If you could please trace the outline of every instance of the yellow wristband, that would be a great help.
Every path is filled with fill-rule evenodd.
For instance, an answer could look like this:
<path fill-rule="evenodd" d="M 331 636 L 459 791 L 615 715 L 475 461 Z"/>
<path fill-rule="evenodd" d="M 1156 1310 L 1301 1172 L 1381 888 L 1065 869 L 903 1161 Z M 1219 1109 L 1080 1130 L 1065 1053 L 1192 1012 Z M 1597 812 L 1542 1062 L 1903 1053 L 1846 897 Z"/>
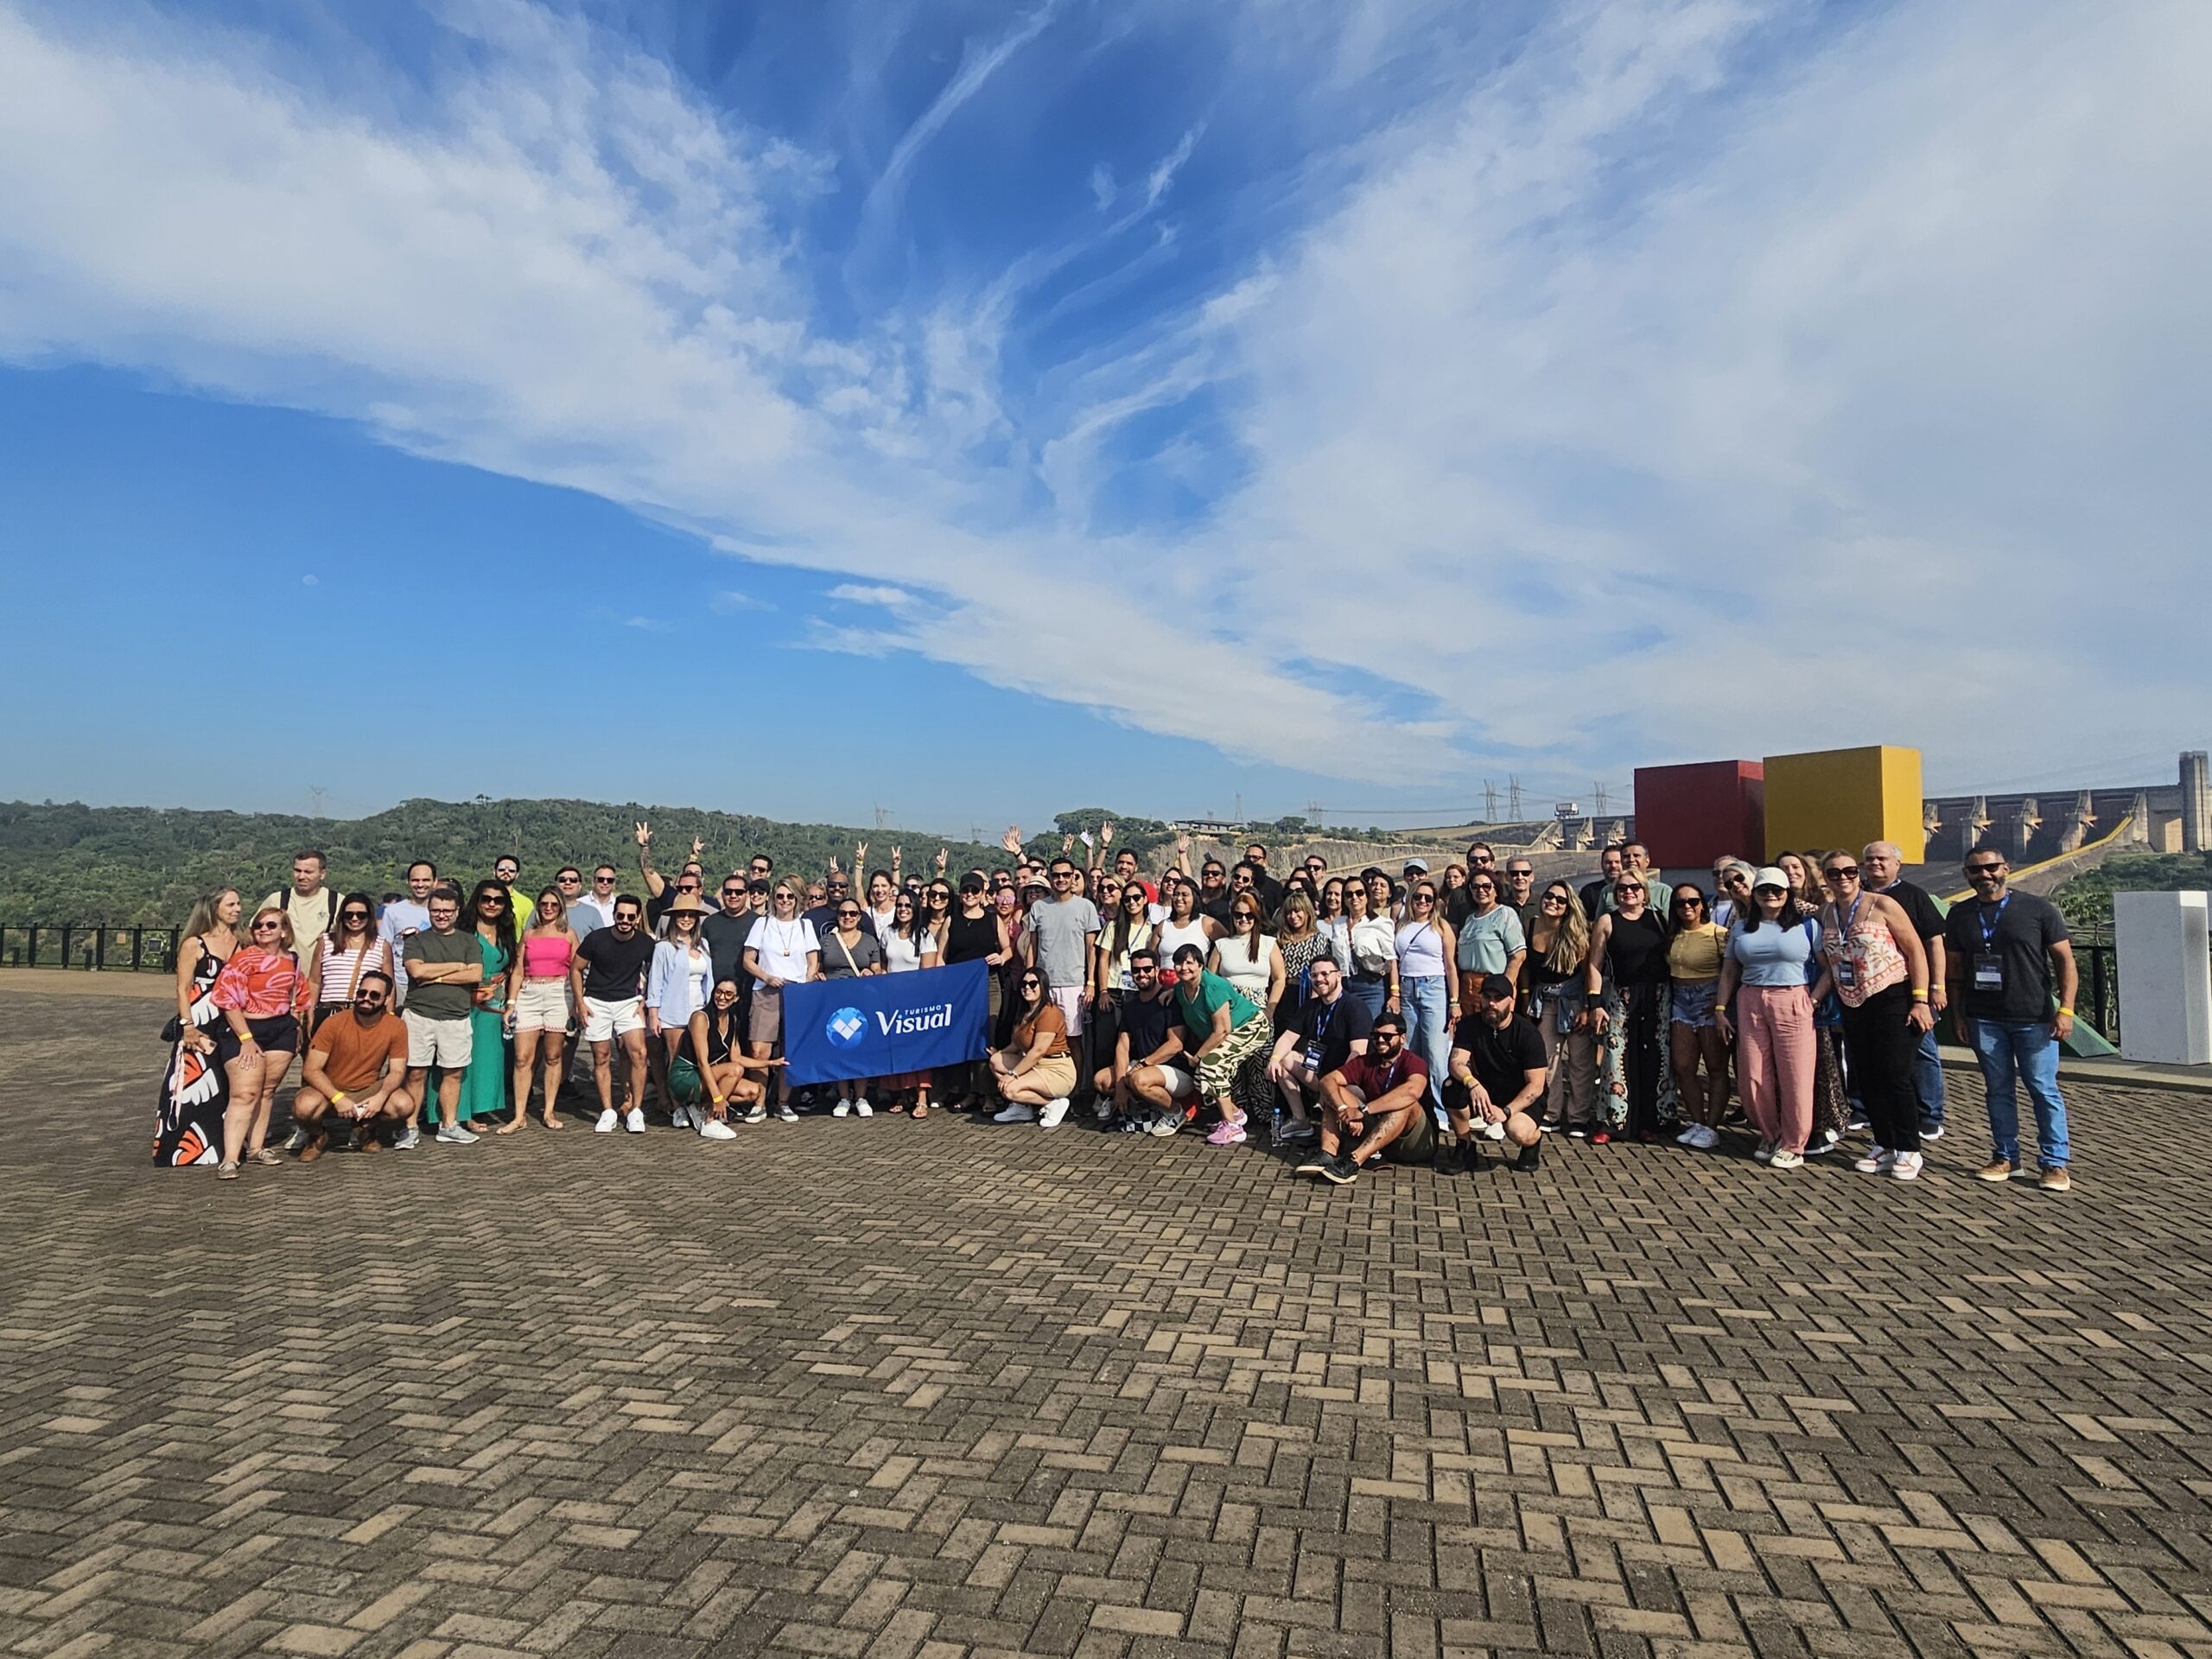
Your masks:
<path fill-rule="evenodd" d="M 331 1097 L 331 1104 L 335 1105 L 343 1102 L 346 1096 L 346 1091 L 340 1090 L 334 1093 Z"/>
<path fill-rule="evenodd" d="M 1924 1001 L 1929 999 L 1929 992 L 1923 989 L 1916 988 L 1910 993 L 1913 1000 Z"/>
<path fill-rule="evenodd" d="M 2061 1006 L 2057 1013 L 2070 1018 L 2075 1016 L 2075 1010 L 2069 1007 Z"/>
<path fill-rule="evenodd" d="M 726 1097 L 719 1095 L 712 1096 L 712 1103 L 719 1105 L 726 1103 Z"/>

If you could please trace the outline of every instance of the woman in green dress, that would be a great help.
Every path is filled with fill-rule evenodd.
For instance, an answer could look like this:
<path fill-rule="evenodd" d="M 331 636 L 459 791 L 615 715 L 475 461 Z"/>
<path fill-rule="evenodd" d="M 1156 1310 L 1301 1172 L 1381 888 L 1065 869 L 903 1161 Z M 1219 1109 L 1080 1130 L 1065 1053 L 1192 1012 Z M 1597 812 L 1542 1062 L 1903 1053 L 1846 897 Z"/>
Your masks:
<path fill-rule="evenodd" d="M 482 982 L 475 989 L 472 1015 L 472 1062 L 462 1077 L 457 1120 L 465 1126 L 476 1120 L 488 1121 L 504 1114 L 508 1108 L 509 1089 L 505 1027 L 511 970 L 517 958 L 516 923 L 507 887 L 495 880 L 477 883 L 467 914 L 473 918 L 483 968 Z"/>

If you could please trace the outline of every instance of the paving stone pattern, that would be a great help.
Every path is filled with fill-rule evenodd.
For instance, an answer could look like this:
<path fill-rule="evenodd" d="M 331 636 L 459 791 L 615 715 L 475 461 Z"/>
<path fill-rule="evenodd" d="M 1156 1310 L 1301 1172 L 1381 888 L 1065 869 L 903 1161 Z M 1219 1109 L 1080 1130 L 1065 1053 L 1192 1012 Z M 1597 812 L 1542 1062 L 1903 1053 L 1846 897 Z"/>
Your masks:
<path fill-rule="evenodd" d="M 1916 1186 L 1820 1165 L 1775 1176 L 1745 1154 L 1553 1145 L 1539 1175 L 1398 1173 L 1341 1191 L 1299 1181 L 1262 1151 L 943 1120 L 769 1123 L 720 1146 L 663 1128 L 640 1138 L 569 1132 L 252 1172 L 236 1185 L 144 1166 L 159 1009 L 15 995 L 0 1002 L 0 1220 L 16 1246 L 0 1292 L 0 1645 L 13 1654 L 665 1655 L 770 1652 L 891 1659 L 977 1655 L 1955 1655 L 2212 1656 L 2212 1423 L 2206 1408 L 2211 1169 L 2195 1097 L 2105 1090 L 2076 1099 L 2077 1192 L 2064 1199 L 1977 1183 L 1979 1102 L 1967 1103 Z"/>

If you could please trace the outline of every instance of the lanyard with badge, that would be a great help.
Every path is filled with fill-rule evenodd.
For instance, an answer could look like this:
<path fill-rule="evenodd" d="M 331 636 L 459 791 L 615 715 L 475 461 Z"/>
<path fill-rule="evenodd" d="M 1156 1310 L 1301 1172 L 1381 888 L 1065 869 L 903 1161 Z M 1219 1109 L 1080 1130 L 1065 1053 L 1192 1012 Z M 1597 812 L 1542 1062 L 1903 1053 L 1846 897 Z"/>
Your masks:
<path fill-rule="evenodd" d="M 1316 1023 L 1316 1028 L 1308 1037 L 1302 1053 L 1302 1063 L 1305 1070 L 1318 1075 L 1323 1071 L 1326 1034 L 1342 1000 L 1341 995 L 1338 1001 L 1322 1005 L 1324 1012 Z"/>
<path fill-rule="evenodd" d="M 1865 898 L 1863 891 L 1855 899 L 1847 916 L 1839 906 L 1830 906 L 1838 921 L 1838 950 L 1834 959 L 1832 970 L 1834 984 L 1839 990 L 1854 990 L 1858 984 L 1858 963 L 1853 954 L 1855 944 L 1852 929 Z"/>
<path fill-rule="evenodd" d="M 1976 992 L 2002 995 L 2004 988 L 2003 956 L 1996 948 L 1997 935 L 2012 895 L 2008 892 L 1992 917 L 1985 905 L 1977 900 L 1977 920 L 1980 926 L 1983 948 L 1975 953 L 1973 961 L 1973 987 Z"/>

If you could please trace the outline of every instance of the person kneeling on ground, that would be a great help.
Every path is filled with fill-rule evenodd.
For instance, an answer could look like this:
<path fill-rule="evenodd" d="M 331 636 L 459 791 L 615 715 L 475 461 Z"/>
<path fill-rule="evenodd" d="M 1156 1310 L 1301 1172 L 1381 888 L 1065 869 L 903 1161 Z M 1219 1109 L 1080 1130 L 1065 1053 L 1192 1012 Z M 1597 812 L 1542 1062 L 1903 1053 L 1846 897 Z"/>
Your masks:
<path fill-rule="evenodd" d="M 991 1052 L 988 1063 L 999 1093 L 1007 1104 L 992 1121 L 1003 1123 L 1037 1122 L 1043 1128 L 1054 1128 L 1065 1119 L 1077 1078 L 1077 1066 L 1070 1053 L 1065 1015 L 1058 1004 L 1048 998 L 1044 974 L 1033 968 L 1024 970 L 1019 982 L 1019 1017 L 1007 1047 Z"/>
<path fill-rule="evenodd" d="M 1529 1109 L 1543 1098 L 1548 1076 L 1542 1038 L 1534 1023 L 1517 1012 L 1516 983 L 1503 974 L 1491 974 L 1478 982 L 1476 1010 L 1464 1016 L 1454 1033 L 1445 1096 L 1446 1108 L 1465 1156 L 1464 1166 L 1470 1173 L 1480 1163 L 1470 1134 L 1474 1119 L 1480 1118 L 1491 1139 L 1505 1139 L 1521 1149 L 1513 1167 L 1526 1171 L 1536 1169 L 1541 1131 Z"/>
<path fill-rule="evenodd" d="M 1100 1096 L 1109 1098 L 1118 1126 L 1126 1132 L 1173 1135 L 1184 1122 L 1184 1101 L 1196 1094 L 1196 1079 L 1183 1060 L 1183 1029 L 1174 1005 L 1174 980 L 1161 978 L 1157 952 L 1147 944 L 1128 951 L 1128 961 L 1135 990 L 1120 1001 L 1112 1064 L 1097 1071 L 1094 1082 Z"/>
<path fill-rule="evenodd" d="M 1277 1086 L 1291 1122 L 1279 1126 L 1274 1139 L 1284 1143 L 1316 1138 L 1308 1104 L 1319 1101 L 1321 1079 L 1368 1049 L 1370 1022 L 1365 1005 L 1345 992 L 1339 966 L 1332 956 L 1315 957 L 1306 969 L 1311 992 L 1294 1020 L 1279 1036 L 1268 1060 L 1268 1077 Z"/>
<path fill-rule="evenodd" d="M 1405 1025 L 1400 1014 L 1387 1010 L 1375 1020 L 1366 1052 L 1325 1075 L 1319 1082 L 1324 1111 L 1316 1152 L 1297 1167 L 1300 1173 L 1313 1174 L 1340 1185 L 1354 1180 L 1362 1166 L 1373 1166 L 1387 1154 L 1394 1163 L 1427 1163 L 1433 1159 L 1436 1135 L 1427 1106 L 1429 1079 L 1426 1061 L 1404 1049 Z"/>
<path fill-rule="evenodd" d="M 350 1150 L 377 1151 L 376 1123 L 403 1124 L 411 1117 L 416 1104 L 404 1087 L 410 1038 L 404 1022 L 389 1011 L 393 980 L 379 969 L 363 971 L 354 988 L 350 1011 L 325 1017 L 316 1027 L 303 1067 L 302 1084 L 292 1105 L 293 1119 L 308 1135 L 298 1157 L 302 1163 L 321 1158 L 327 1142 L 327 1120 L 335 1120 L 347 1128 Z"/>

